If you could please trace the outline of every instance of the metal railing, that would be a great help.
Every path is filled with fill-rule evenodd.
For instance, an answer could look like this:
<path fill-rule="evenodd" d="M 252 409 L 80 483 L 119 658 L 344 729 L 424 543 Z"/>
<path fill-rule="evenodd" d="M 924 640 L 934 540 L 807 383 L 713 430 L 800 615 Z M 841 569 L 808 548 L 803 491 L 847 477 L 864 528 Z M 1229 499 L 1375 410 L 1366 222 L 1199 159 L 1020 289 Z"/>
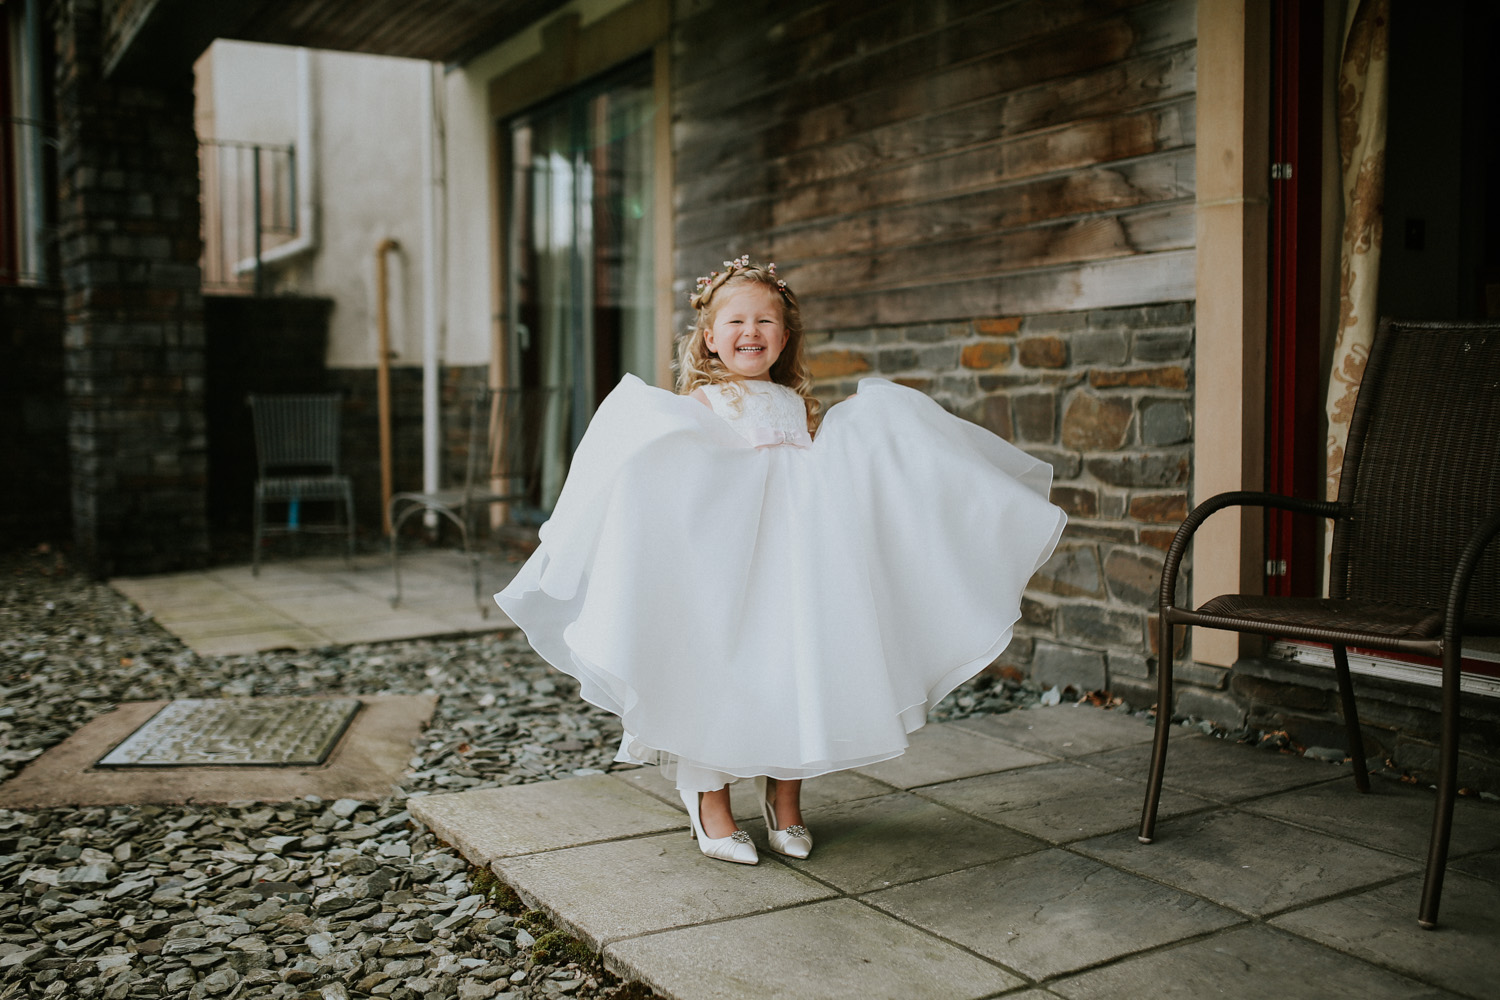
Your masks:
<path fill-rule="evenodd" d="M 201 183 L 202 187 L 203 283 L 205 291 L 262 295 L 265 291 L 264 257 L 267 252 L 297 237 L 297 203 L 295 147 L 222 140 L 200 140 Z"/>

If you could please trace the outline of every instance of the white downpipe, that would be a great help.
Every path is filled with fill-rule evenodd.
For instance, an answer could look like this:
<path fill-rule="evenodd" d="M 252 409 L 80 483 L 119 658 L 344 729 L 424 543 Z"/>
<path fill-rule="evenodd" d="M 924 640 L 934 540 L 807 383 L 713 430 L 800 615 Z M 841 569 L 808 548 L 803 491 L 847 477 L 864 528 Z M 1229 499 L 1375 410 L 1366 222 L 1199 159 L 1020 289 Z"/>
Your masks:
<path fill-rule="evenodd" d="M 312 50 L 300 47 L 296 52 L 297 96 L 297 134 L 295 147 L 298 225 L 296 238 L 262 252 L 261 265 L 273 265 L 315 251 L 318 245 L 318 223 L 315 160 L 316 141 L 318 137 L 314 72 L 312 62 Z M 237 272 L 246 273 L 254 269 L 254 260 L 248 260 L 237 265 Z"/>
<path fill-rule="evenodd" d="M 441 476 L 439 382 L 440 299 L 438 285 L 441 272 L 438 260 L 438 216 L 445 173 L 440 162 L 442 118 L 434 76 L 436 63 L 423 67 L 423 119 L 421 131 L 422 251 L 423 325 L 423 379 L 423 492 L 433 493 L 439 489 Z M 435 526 L 436 517 L 429 512 L 429 526 Z"/>

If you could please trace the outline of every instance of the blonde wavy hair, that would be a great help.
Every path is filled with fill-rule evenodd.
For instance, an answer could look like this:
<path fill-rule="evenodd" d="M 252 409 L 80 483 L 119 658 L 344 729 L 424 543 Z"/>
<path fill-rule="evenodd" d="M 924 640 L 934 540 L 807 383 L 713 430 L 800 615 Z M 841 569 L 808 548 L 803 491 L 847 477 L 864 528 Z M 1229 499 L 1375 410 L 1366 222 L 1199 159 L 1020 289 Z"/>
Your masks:
<path fill-rule="evenodd" d="M 763 266 L 751 263 L 747 255 L 723 263 L 725 269 L 697 279 L 697 288 L 689 301 L 696 314 L 694 323 L 677 341 L 677 393 L 685 395 L 704 385 L 727 385 L 737 390 L 739 381 L 707 347 L 706 334 L 711 329 L 724 289 L 759 284 L 778 294 L 782 307 L 782 318 L 787 337 L 786 345 L 770 370 L 771 380 L 794 390 L 802 397 L 807 410 L 809 429 L 816 431 L 821 406 L 812 394 L 812 381 L 806 358 L 802 319 L 796 296 L 784 280 L 777 277 L 774 262 Z"/>

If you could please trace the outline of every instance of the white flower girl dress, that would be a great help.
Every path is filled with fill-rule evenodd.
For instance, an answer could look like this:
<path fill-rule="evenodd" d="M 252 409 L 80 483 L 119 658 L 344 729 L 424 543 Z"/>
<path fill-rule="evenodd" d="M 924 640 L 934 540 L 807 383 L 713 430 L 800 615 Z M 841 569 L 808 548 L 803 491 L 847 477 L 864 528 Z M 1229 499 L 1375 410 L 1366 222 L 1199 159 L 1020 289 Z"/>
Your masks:
<path fill-rule="evenodd" d="M 1025 583 L 1053 551 L 1065 523 L 1064 512 L 1047 501 L 1052 468 L 913 390 L 881 379 L 864 379 L 856 395 L 830 408 L 814 441 L 807 435 L 803 400 L 793 390 L 768 381 L 704 387 L 713 407 L 626 376 L 601 404 L 573 458 L 567 481 L 535 553 L 496 600 L 547 661 L 580 681 L 582 698 L 621 717 L 625 733 L 617 760 L 663 764 L 681 789 L 709 791 L 739 777 L 805 778 L 898 756 L 935 702 L 994 660 L 1010 641 Z"/>

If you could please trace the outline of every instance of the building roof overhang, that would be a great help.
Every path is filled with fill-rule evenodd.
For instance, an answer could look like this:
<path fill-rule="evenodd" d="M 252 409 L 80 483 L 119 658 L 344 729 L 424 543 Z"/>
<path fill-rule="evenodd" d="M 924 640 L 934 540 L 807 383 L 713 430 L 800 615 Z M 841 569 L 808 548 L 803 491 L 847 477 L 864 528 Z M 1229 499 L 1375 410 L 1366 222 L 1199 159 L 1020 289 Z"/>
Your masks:
<path fill-rule="evenodd" d="M 428 60 L 452 65 L 463 63 L 565 5 L 565 0 L 118 0 L 106 6 L 106 75 L 115 80 L 151 80 L 185 72 L 214 39 L 222 38 Z"/>

